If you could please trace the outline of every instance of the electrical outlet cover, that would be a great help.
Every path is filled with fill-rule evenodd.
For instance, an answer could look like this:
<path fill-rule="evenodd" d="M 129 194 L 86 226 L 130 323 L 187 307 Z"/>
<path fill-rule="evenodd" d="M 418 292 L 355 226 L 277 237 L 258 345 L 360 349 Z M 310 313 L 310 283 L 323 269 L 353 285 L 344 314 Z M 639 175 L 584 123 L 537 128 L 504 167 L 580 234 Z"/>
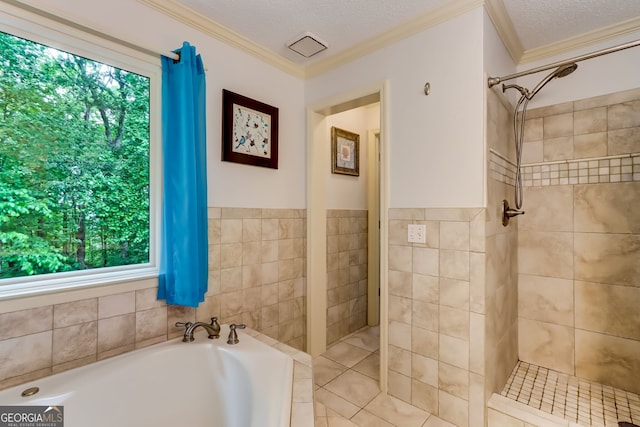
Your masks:
<path fill-rule="evenodd" d="M 408 243 L 426 243 L 426 226 L 418 224 L 408 224 Z"/>

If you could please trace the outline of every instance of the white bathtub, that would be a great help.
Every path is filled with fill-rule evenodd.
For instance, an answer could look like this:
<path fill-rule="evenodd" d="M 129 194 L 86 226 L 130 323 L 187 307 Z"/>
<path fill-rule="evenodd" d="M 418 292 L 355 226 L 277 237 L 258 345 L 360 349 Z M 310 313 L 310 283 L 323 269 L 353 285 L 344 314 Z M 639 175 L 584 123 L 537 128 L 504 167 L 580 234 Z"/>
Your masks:
<path fill-rule="evenodd" d="M 8 389 L 0 391 L 0 405 L 64 405 L 64 427 L 125 427 L 129 426 L 170 427 L 290 427 L 293 369 L 293 358 L 238 330 L 240 344 L 227 345 L 228 326 L 223 325 L 219 340 L 209 340 L 204 332 L 198 330 L 195 342 L 185 343 L 178 339 L 155 345 Z M 21 397 L 21 392 L 30 387 L 39 387 L 40 391 L 31 397 Z"/>

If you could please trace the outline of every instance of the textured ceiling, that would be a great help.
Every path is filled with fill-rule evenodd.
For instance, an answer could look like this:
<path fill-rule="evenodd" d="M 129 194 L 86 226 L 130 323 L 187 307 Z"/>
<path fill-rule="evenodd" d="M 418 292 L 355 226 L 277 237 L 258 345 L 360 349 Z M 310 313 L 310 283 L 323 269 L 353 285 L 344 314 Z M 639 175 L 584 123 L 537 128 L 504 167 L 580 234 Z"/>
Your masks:
<path fill-rule="evenodd" d="M 327 58 L 436 10 L 441 7 L 454 5 L 458 0 L 174 0 L 179 3 L 283 57 L 301 65 L 308 64 Z M 504 7 L 519 43 L 526 50 L 539 48 L 628 20 L 640 17 L 640 0 L 484 0 Z M 327 50 L 309 59 L 292 52 L 286 48 L 286 44 L 308 30 L 330 46 Z"/>
<path fill-rule="evenodd" d="M 619 23 L 628 19 L 640 16 L 640 0 L 502 0 L 522 45 L 525 50 L 536 48 L 598 29 Z"/>

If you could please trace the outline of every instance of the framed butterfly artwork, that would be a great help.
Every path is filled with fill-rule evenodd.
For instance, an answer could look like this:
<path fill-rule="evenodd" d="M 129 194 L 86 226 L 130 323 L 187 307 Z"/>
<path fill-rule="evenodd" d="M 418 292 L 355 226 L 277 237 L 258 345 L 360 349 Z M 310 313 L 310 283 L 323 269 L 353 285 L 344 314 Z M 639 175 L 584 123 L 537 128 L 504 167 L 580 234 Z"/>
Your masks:
<path fill-rule="evenodd" d="M 278 126 L 279 112 L 278 108 L 236 93 L 223 89 L 222 138 L 222 160 L 225 161 L 278 169 Z"/>

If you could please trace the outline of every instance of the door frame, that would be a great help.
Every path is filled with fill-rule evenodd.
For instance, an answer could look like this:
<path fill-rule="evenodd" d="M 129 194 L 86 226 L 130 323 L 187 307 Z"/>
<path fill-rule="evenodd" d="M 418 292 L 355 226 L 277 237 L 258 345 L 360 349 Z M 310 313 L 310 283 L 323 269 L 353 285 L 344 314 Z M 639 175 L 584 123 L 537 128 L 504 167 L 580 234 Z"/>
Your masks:
<path fill-rule="evenodd" d="M 380 102 L 380 161 L 379 176 L 380 236 L 379 240 L 380 260 L 378 272 L 380 281 L 380 386 L 383 392 L 387 392 L 388 338 L 388 239 L 389 173 L 389 81 L 384 81 L 351 92 L 337 95 L 307 107 L 306 169 L 307 243 L 306 290 L 307 352 L 315 357 L 326 351 L 327 270 L 326 255 L 326 187 L 326 174 L 330 172 L 329 133 L 326 124 L 326 116 L 376 102 Z"/>
<path fill-rule="evenodd" d="M 380 271 L 379 267 L 380 259 L 380 174 L 380 129 L 368 129 L 368 174 L 369 178 L 367 184 L 368 234 L 368 244 L 367 248 L 368 262 L 368 273 L 367 278 L 368 282 L 367 299 L 367 324 L 370 326 L 378 325 L 380 321 Z"/>

